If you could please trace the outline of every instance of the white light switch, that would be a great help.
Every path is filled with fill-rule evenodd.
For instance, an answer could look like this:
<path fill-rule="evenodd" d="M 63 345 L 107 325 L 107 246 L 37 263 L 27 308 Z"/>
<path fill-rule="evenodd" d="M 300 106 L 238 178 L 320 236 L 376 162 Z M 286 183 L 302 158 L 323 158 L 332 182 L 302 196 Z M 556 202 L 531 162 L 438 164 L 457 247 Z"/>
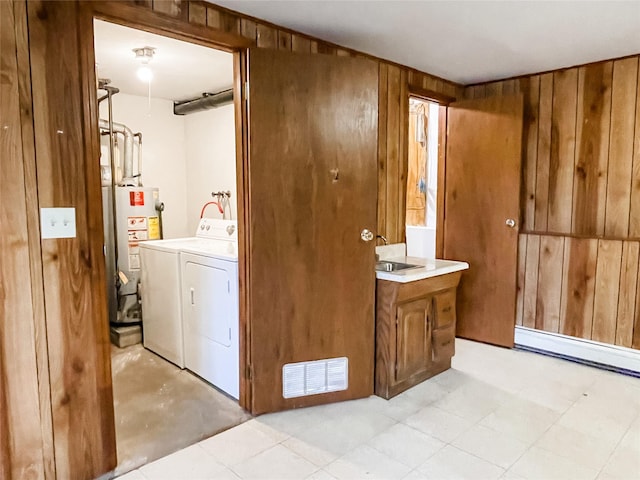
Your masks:
<path fill-rule="evenodd" d="M 64 238 L 76 238 L 76 221 L 75 208 L 40 208 L 41 230 L 41 236 L 43 239 Z"/>

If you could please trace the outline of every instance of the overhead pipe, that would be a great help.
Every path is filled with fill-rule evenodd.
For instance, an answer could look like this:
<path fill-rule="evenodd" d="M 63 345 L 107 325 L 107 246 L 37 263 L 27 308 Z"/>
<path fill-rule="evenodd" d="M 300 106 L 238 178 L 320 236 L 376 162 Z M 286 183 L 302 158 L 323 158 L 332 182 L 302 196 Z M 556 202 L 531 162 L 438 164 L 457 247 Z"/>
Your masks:
<path fill-rule="evenodd" d="M 174 115 L 185 115 L 187 114 L 210 109 L 233 103 L 233 89 L 229 89 L 213 94 L 204 93 L 202 97 L 182 102 L 174 102 Z"/>

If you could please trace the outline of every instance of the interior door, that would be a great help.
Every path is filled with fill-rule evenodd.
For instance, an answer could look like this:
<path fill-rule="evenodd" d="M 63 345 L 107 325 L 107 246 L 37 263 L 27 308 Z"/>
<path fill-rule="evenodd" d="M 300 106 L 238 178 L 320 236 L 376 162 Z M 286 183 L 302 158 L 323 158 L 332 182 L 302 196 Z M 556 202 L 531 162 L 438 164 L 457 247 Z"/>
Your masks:
<path fill-rule="evenodd" d="M 445 187 L 444 258 L 467 261 L 471 267 L 463 273 L 458 292 L 456 336 L 508 347 L 513 347 L 515 318 L 519 204 L 523 103 L 521 95 L 469 100 L 454 103 L 449 106 Z"/>
<path fill-rule="evenodd" d="M 247 75 L 249 79 L 248 112 L 248 156 L 245 171 L 248 194 L 246 213 L 249 226 L 247 255 L 250 361 L 253 414 L 368 396 L 373 393 L 375 264 L 374 241 L 361 239 L 362 229 L 374 230 L 376 225 L 378 68 L 374 62 L 364 59 L 252 49 L 248 53 Z M 348 357 L 348 389 L 284 399 L 283 394 L 283 368 L 285 364 Z"/>

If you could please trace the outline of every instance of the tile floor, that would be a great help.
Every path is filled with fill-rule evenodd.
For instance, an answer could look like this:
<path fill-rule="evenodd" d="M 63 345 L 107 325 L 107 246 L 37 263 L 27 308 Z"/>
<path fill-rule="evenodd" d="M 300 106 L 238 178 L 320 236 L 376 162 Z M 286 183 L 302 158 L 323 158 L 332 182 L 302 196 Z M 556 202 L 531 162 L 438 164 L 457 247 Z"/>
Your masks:
<path fill-rule="evenodd" d="M 261 416 L 140 468 L 124 476 L 120 480 L 279 479 L 500 479 L 580 479 L 625 480 L 640 479 L 640 379 L 612 373 L 533 353 L 503 349 L 458 339 L 452 368 L 389 401 L 376 397 Z"/>

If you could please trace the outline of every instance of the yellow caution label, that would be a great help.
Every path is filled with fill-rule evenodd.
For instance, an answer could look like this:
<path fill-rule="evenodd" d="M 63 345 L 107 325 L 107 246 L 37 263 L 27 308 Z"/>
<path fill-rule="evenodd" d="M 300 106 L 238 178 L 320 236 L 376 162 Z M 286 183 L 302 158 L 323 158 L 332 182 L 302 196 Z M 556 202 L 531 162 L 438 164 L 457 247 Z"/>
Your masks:
<path fill-rule="evenodd" d="M 148 240 L 155 240 L 160 239 L 160 234 L 159 217 L 155 216 L 153 217 L 148 217 L 148 223 L 147 221 L 148 229 Z"/>

